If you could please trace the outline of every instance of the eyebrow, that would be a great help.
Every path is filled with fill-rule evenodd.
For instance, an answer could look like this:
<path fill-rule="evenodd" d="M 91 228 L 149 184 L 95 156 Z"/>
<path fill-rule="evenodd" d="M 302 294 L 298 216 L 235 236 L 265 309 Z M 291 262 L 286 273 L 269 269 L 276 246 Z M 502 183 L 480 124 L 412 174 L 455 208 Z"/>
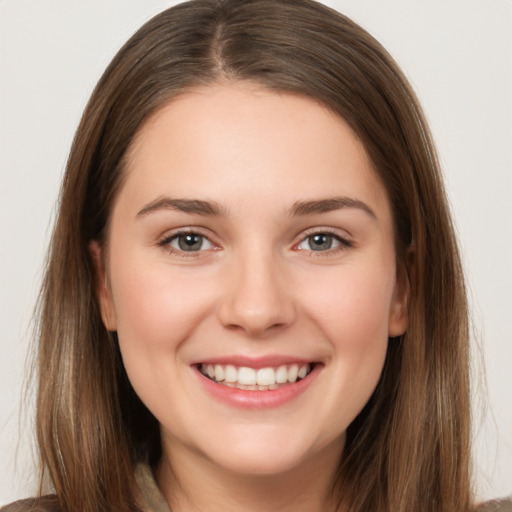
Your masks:
<path fill-rule="evenodd" d="M 377 221 L 377 217 L 374 211 L 365 203 L 357 199 L 346 197 L 335 197 L 320 200 L 302 201 L 295 202 L 289 211 L 289 215 L 309 215 L 329 212 L 341 209 L 349 208 L 353 208 L 361 210 Z"/>
<path fill-rule="evenodd" d="M 141 218 L 153 213 L 164 210 L 168 210 L 179 211 L 185 213 L 206 216 L 219 216 L 224 215 L 224 210 L 216 202 L 193 199 L 184 199 L 164 197 L 160 197 L 143 207 L 137 214 L 137 218 Z"/>
<path fill-rule="evenodd" d="M 143 207 L 137 214 L 137 218 L 144 217 L 154 212 L 169 210 L 204 216 L 221 216 L 226 215 L 225 210 L 217 203 L 213 201 L 206 201 L 202 200 L 164 197 L 160 197 Z M 287 215 L 294 216 L 301 216 L 325 213 L 347 208 L 353 208 L 361 210 L 366 213 L 375 220 L 377 219 L 375 212 L 365 203 L 357 199 L 346 197 L 335 197 L 326 199 L 303 201 L 296 201 L 289 210 Z"/>

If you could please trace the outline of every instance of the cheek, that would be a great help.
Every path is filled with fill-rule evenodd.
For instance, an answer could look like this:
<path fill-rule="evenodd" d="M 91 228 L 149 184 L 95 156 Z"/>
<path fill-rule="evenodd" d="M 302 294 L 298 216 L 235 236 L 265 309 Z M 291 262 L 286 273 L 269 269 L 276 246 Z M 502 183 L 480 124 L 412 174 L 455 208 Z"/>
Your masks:
<path fill-rule="evenodd" d="M 166 417 L 163 411 L 174 410 L 181 399 L 182 391 L 177 395 L 169 391 L 168 384 L 171 381 L 179 382 L 189 365 L 181 365 L 183 355 L 182 344 L 191 337 L 209 310 L 212 300 L 209 296 L 209 289 L 204 284 L 204 279 L 191 277 L 187 272 L 171 272 L 168 266 L 125 260 L 112 274 L 112 288 L 115 293 L 113 298 L 117 317 L 117 331 L 120 349 L 127 374 L 135 391 L 148 408 L 159 418 Z M 162 393 L 163 388 L 168 390 Z"/>
<path fill-rule="evenodd" d="M 373 272 L 371 268 L 364 269 L 346 268 L 325 280 L 322 287 L 322 282 L 317 281 L 316 293 L 311 295 L 311 306 L 309 310 L 316 324 L 322 331 L 323 336 L 330 344 L 332 350 L 331 365 L 333 376 L 332 394 L 325 398 L 328 407 L 335 412 L 332 425 L 345 429 L 361 410 L 370 398 L 378 383 L 385 362 L 388 344 L 388 322 L 390 301 L 392 296 L 392 280 L 387 278 L 385 273 L 378 271 L 378 265 Z"/>
<path fill-rule="evenodd" d="M 128 351 L 151 354 L 158 358 L 159 352 L 179 345 L 195 328 L 201 321 L 211 302 L 208 287 L 204 286 L 202 276 L 192 276 L 188 268 L 177 272 L 160 263 L 149 264 L 137 261 L 124 261 L 112 275 L 113 296 L 117 320 L 118 335 L 123 355 L 128 357 Z"/>
<path fill-rule="evenodd" d="M 353 350 L 362 352 L 371 345 L 387 343 L 390 304 L 393 294 L 393 272 L 388 268 L 382 269 L 379 264 L 375 266 L 347 266 L 317 277 L 315 286 L 308 294 L 309 310 L 335 347 L 340 350 Z"/>

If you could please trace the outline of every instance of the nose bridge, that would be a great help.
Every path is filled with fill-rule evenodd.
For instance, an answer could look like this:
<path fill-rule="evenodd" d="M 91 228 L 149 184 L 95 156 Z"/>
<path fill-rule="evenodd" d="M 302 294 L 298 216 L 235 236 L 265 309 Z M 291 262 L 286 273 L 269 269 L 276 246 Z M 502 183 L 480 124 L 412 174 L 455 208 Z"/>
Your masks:
<path fill-rule="evenodd" d="M 251 250 L 247 248 L 234 257 L 234 261 L 229 269 L 229 283 L 225 291 L 220 310 L 221 320 L 224 325 L 231 328 L 238 327 L 251 336 L 260 336 L 271 328 L 282 327 L 288 325 L 293 321 L 295 314 L 292 298 L 286 286 L 280 263 L 277 257 L 270 249 L 262 250 Z"/>

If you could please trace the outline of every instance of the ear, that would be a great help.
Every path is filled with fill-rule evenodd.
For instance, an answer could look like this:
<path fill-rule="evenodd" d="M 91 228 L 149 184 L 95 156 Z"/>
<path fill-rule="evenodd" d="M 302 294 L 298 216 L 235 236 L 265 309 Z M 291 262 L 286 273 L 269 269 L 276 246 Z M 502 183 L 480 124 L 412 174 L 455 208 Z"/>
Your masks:
<path fill-rule="evenodd" d="M 396 279 L 395 288 L 390 308 L 388 328 L 388 337 L 396 337 L 405 333 L 407 329 L 409 320 L 409 306 L 411 291 L 411 276 L 413 279 L 415 259 L 415 254 L 414 247 L 411 245 L 407 250 L 405 256 L 405 261 L 398 265 Z"/>
<path fill-rule="evenodd" d="M 102 250 L 99 244 L 95 239 L 89 243 L 89 250 L 93 263 L 95 274 L 95 291 L 99 304 L 103 323 L 106 329 L 110 331 L 117 331 L 117 322 L 114 305 L 102 254 Z"/>

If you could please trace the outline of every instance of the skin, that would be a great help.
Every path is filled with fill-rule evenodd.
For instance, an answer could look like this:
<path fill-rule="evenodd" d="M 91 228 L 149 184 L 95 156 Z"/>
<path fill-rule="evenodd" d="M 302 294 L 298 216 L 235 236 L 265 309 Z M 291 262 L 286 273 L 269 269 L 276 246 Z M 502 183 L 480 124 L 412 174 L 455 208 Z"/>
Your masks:
<path fill-rule="evenodd" d="M 386 194 L 360 141 L 343 120 L 309 98 L 267 91 L 251 84 L 234 83 L 193 90 L 170 102 L 145 122 L 129 152 L 125 181 L 115 201 L 105 251 L 95 241 L 90 245 L 98 275 L 98 291 L 105 327 L 118 333 L 123 360 L 134 389 L 161 424 L 164 457 L 157 473 L 158 484 L 174 511 L 331 510 L 328 495 L 344 444 L 346 429 L 370 398 L 382 370 L 389 338 L 403 333 L 407 326 L 407 288 L 397 274 L 391 208 Z M 317 362 L 318 373 L 304 392 L 276 408 L 244 409 L 218 400 L 204 390 L 194 362 L 232 356 L 260 357 L 277 355 Z M 214 202 L 221 215 L 188 213 L 156 204 L 164 197 Z M 329 199 L 343 197 L 360 203 L 322 212 L 290 213 L 296 203 Z M 197 251 L 181 252 L 176 234 L 182 228 L 205 236 Z M 333 234 L 331 248 L 319 250 L 310 236 L 323 233 Z"/>

